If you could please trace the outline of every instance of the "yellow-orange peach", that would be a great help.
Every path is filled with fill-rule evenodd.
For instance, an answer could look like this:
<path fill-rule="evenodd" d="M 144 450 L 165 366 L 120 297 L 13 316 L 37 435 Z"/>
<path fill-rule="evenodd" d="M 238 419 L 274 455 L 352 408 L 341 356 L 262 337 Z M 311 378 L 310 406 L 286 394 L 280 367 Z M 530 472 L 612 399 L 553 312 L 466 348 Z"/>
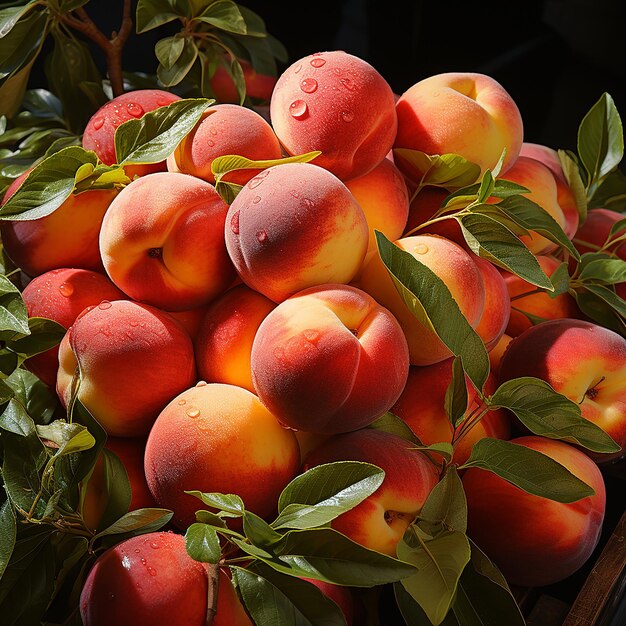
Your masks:
<path fill-rule="evenodd" d="M 517 438 L 513 442 L 545 454 L 566 467 L 569 471 L 592 487 L 596 494 L 572 503 L 561 503 L 529 494 L 492 473 L 478 468 L 469 468 L 462 478 L 468 506 L 468 534 L 502 571 L 510 584 L 533 587 L 555 583 L 574 573 L 590 556 L 599 539 L 605 510 L 605 487 L 601 473 L 593 461 L 577 449 L 562 442 L 533 436 Z"/>
<path fill-rule="evenodd" d="M 427 78 L 412 86 L 397 102 L 398 130 L 394 148 L 406 148 L 420 151 L 430 155 L 450 153 L 455 153 L 480 166 L 482 170 L 495 168 L 504 150 L 507 150 L 501 173 L 506 172 L 518 156 L 523 140 L 523 125 L 519 110 L 511 97 L 497 81 L 485 75 L 473 73 L 444 73 Z M 416 171 L 396 152 L 394 158 L 397 166 L 412 179 L 416 180 Z"/>
<path fill-rule="evenodd" d="M 491 262 L 476 256 L 472 256 L 481 274 L 485 291 L 485 301 L 482 315 L 476 331 L 484 342 L 488 352 L 497 344 L 508 325 L 511 312 L 511 304 L 506 284 L 500 273 Z"/>
<path fill-rule="evenodd" d="M 428 235 L 402 238 L 395 243 L 403 250 L 409 253 L 434 272 L 444 282 L 470 324 L 476 329 L 483 314 L 485 298 L 485 291 L 480 271 L 470 255 L 456 244 L 441 237 Z M 411 363 L 415 365 L 427 365 L 441 361 L 451 356 L 451 352 L 431 329 L 422 324 L 409 310 L 398 293 L 379 255 L 373 255 L 363 269 L 360 280 L 361 287 L 396 316 L 408 341 Z"/>
<path fill-rule="evenodd" d="M 570 319 L 561 319 L 542 323 L 526 330 L 509 344 L 501 362 L 499 376 L 502 381 L 524 376 L 534 376 L 546 381 L 557 391 L 579 405 L 583 416 L 605 430 L 622 449 L 614 454 L 591 454 L 599 463 L 621 457 L 626 450 L 626 346 L 626 339 L 610 330 L 588 322 Z"/>
<path fill-rule="evenodd" d="M 117 190 L 94 190 L 70 196 L 61 206 L 48 216 L 33 220 L 4 220 L 0 222 L 0 235 L 4 249 L 14 263 L 30 276 L 37 276 L 51 270 L 67 267 L 101 270 L 102 266 L 98 245 L 98 237 L 104 214 L 117 194 Z M 27 174 L 16 179 L 6 192 L 3 200 L 3 204 L 17 191 Z"/>
<path fill-rule="evenodd" d="M 139 436 L 146 435 L 163 406 L 195 381 L 195 367 L 191 340 L 181 326 L 167 314 L 148 306 L 128 301 L 105 302 L 85 311 L 74 323 L 61 343 L 59 354 L 59 369 L 57 381 L 57 391 L 64 405 L 68 403 L 72 390 L 72 380 L 78 367 L 82 377 L 78 397 L 111 436 Z"/>
<path fill-rule="evenodd" d="M 505 333 L 502 336 L 495 346 L 489 351 L 489 356 L 491 372 L 499 381 L 499 369 L 501 361 L 505 351 L 512 339 L 513 338 Z"/>
<path fill-rule="evenodd" d="M 397 545 L 409 525 L 413 522 L 438 479 L 435 466 L 420 452 L 412 449 L 414 444 L 389 433 L 372 429 L 363 429 L 355 432 L 337 435 L 325 442 L 308 456 L 304 464 L 304 469 L 331 462 L 348 460 L 372 463 L 385 471 L 385 478 L 379 489 L 354 508 L 342 514 L 331 522 L 332 527 L 364 546 L 385 554 L 396 556 Z"/>
<path fill-rule="evenodd" d="M 346 186 L 331 173 L 312 164 L 295 163 L 279 165 L 265 170 L 246 184 L 230 206 L 226 220 L 225 238 L 228 252 L 239 275 L 246 284 L 277 303 L 303 289 L 325 283 L 349 283 L 360 269 L 368 244 L 369 233 L 365 215 Z"/>
<path fill-rule="evenodd" d="M 407 345 L 401 329 L 391 313 L 362 291 L 353 287 L 340 285 L 329 285 L 303 291 L 282 303 L 267 316 L 260 326 L 253 343 L 251 359 L 253 383 L 259 397 L 282 424 L 294 429 L 322 433 L 337 433 L 355 430 L 369 424 L 388 410 L 398 398 L 405 384 L 409 366 Z"/>
<path fill-rule="evenodd" d="M 234 279 L 234 270 L 226 252 L 223 231 L 228 207 L 210 184 L 191 176 L 178 173 L 161 172 L 137 179 L 123 190 L 112 204 L 103 222 L 100 234 L 100 247 L 105 268 L 114 283 L 133 299 L 167 310 L 186 310 L 204 305 L 224 291 Z"/>
<path fill-rule="evenodd" d="M 295 62 L 279 78 L 272 95 L 270 107 L 271 119 L 275 132 L 288 153 L 293 155 L 318 150 L 323 153 L 313 162 L 332 172 L 343 181 L 364 175 L 381 162 L 392 147 L 397 126 L 393 92 L 383 77 L 370 65 L 361 59 L 341 51 L 332 51 L 307 56 Z"/>
<path fill-rule="evenodd" d="M 253 341 L 260 324 L 276 305 L 269 299 L 244 285 L 240 285 L 228 291 L 209 306 L 203 319 L 194 345 L 199 377 L 208 382 L 216 382 L 230 384 L 244 388 L 254 393 L 252 381 L 250 360 Z"/>
<path fill-rule="evenodd" d="M 168 532 L 146 534 L 128 539 L 108 550 L 96 561 L 85 582 L 80 598 L 80 613 L 84 626 L 135 626 L 142 624 L 153 626 L 205 626 L 207 610 L 208 578 L 204 564 L 194 561 L 187 553 L 183 536 Z"/>
<path fill-rule="evenodd" d="M 391 412 L 403 419 L 420 440 L 427 445 L 442 442 L 452 443 L 454 431 L 444 408 L 446 390 L 451 382 L 452 368 L 452 358 L 439 363 L 424 367 L 411 367 L 405 389 L 396 404 L 392 407 Z M 461 464 L 467 460 L 476 441 L 485 437 L 494 437 L 500 439 L 508 439 L 510 435 L 510 425 L 509 420 L 502 410 L 488 412 L 455 446 L 453 460 Z M 467 379 L 468 404 L 466 416 L 483 405 L 473 385 Z M 493 394 L 497 386 L 494 376 L 489 376 L 483 390 L 486 395 Z"/>
<path fill-rule="evenodd" d="M 162 410 L 149 435 L 145 457 L 145 473 L 150 490 L 159 504 L 174 511 L 173 523 L 184 529 L 195 520 L 195 511 L 202 507 L 197 499 L 184 493 L 189 490 L 238 494 L 243 500 L 247 509 L 263 517 L 271 515 L 275 510 L 280 492 L 295 475 L 299 465 L 299 448 L 293 432 L 281 427 L 276 419 L 251 392 L 234 386 L 215 383 L 196 386 L 180 394 Z"/>
<path fill-rule="evenodd" d="M 32 280 L 25 288 L 22 294 L 29 316 L 52 319 L 67 329 L 72 325 L 78 316 L 85 308 L 96 305 L 105 300 L 111 301 L 125 299 L 125 295 L 104 275 L 87 270 L 64 268 L 50 271 Z M 25 366 L 53 389 L 56 384 L 58 365 L 58 346 L 35 356 L 26 361 Z"/>
<path fill-rule="evenodd" d="M 212 107 L 204 113 L 201 119 L 195 127 L 180 143 L 168 161 L 168 170 L 194 175 L 214 185 L 215 179 L 211 168 L 214 158 L 225 155 L 239 155 L 254 160 L 263 160 L 280 159 L 282 155 L 280 144 L 270 125 L 257 113 L 250 109 L 232 104 L 223 104 Z M 227 175 L 224 180 L 243 185 L 257 174 L 260 170 L 240 170 Z"/>

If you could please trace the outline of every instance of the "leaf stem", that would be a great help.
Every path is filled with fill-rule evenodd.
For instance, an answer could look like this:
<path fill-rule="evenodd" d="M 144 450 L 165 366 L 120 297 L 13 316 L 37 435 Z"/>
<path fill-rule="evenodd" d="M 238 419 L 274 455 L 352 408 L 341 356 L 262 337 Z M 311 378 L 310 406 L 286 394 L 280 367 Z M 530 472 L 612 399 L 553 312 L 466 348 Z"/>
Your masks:
<path fill-rule="evenodd" d="M 215 616 L 217 613 L 217 604 L 219 588 L 219 568 L 218 564 L 207 564 L 208 589 L 207 592 L 207 609 L 205 626 L 212 626 Z"/>
<path fill-rule="evenodd" d="M 517 295 L 510 298 L 511 302 L 524 298 L 528 296 L 533 295 L 539 293 L 545 293 L 546 291 L 545 289 L 541 288 L 537 288 Z"/>

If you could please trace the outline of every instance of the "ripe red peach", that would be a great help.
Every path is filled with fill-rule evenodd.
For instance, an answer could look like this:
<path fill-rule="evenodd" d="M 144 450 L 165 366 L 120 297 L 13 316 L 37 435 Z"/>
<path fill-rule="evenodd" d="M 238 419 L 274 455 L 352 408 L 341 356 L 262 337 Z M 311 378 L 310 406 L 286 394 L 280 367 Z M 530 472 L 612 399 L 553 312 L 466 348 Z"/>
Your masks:
<path fill-rule="evenodd" d="M 283 425 L 294 429 L 320 433 L 341 433 L 364 427 L 386 412 L 398 398 L 405 384 L 409 366 L 407 345 L 401 329 L 391 313 L 377 304 L 375 300 L 359 289 L 341 285 L 327 285 L 302 291 L 279 305 L 262 321 L 253 343 L 251 358 L 253 384 L 260 399 Z"/>
<path fill-rule="evenodd" d="M 244 285 L 240 285 L 230 290 L 211 304 L 203 318 L 194 346 L 199 377 L 208 382 L 216 382 L 230 384 L 244 388 L 254 393 L 250 361 L 253 341 L 260 324 L 276 305 L 269 299 Z"/>
<path fill-rule="evenodd" d="M 499 370 L 501 361 L 508 345 L 512 341 L 512 337 L 504 333 L 495 346 L 489 351 L 489 356 L 491 372 L 499 381 Z"/>
<path fill-rule="evenodd" d="M 504 270 L 501 270 L 509 296 L 512 300 L 510 318 L 506 331 L 509 336 L 516 337 L 533 325 L 525 313 L 547 320 L 578 317 L 579 313 L 574 299 L 567 293 L 551 298 L 546 292 L 530 293 L 535 291 L 536 287 L 519 277 Z M 542 270 L 550 277 L 559 266 L 561 262 L 554 257 L 541 255 L 536 257 Z M 528 293 L 529 295 L 518 297 Z"/>
<path fill-rule="evenodd" d="M 360 269 L 367 248 L 369 235 L 365 215 L 345 185 L 329 172 L 312 164 L 295 163 L 278 165 L 263 171 L 245 185 L 231 205 L 226 220 L 225 238 L 228 252 L 239 275 L 247 285 L 276 302 L 280 302 L 302 289 L 326 283 L 349 283 Z"/>
<path fill-rule="evenodd" d="M 454 431 L 444 408 L 445 396 L 452 374 L 452 358 L 438 363 L 423 367 L 411 367 L 405 388 L 397 402 L 391 409 L 392 413 L 403 419 L 420 440 L 426 445 L 442 442 L 452 443 Z M 465 462 L 470 455 L 473 444 L 484 437 L 494 437 L 500 439 L 508 439 L 510 435 L 510 426 L 509 419 L 502 410 L 488 412 L 456 445 L 453 460 L 461 464 Z M 468 398 L 467 417 L 475 410 L 482 406 L 482 402 L 470 381 L 466 380 Z M 492 395 L 498 387 L 494 377 L 490 375 L 483 390 L 486 395 Z"/>
<path fill-rule="evenodd" d="M 304 464 L 305 470 L 321 464 L 346 460 L 372 463 L 385 471 L 384 482 L 372 495 L 355 507 L 339 516 L 331 522 L 332 527 L 365 547 L 395 557 L 397 545 L 409 525 L 413 522 L 438 479 L 436 468 L 421 452 L 414 450 L 411 442 L 385 432 L 372 429 L 363 429 L 358 431 L 334 436 L 309 454 Z"/>
<path fill-rule="evenodd" d="M 221 293 L 231 284 L 235 274 L 224 244 L 224 226 L 228 207 L 210 184 L 191 176 L 178 173 L 161 172 L 137 179 L 123 190 L 112 204 L 103 222 L 100 237 L 100 247 L 105 268 L 114 283 L 131 298 L 166 310 L 186 310 L 204 305 Z"/>
<path fill-rule="evenodd" d="M 296 474 L 299 464 L 299 448 L 293 432 L 281 427 L 276 419 L 251 392 L 234 386 L 215 383 L 196 386 L 180 394 L 163 409 L 150 432 L 145 453 L 145 473 L 150 490 L 159 504 L 174 511 L 173 523 L 184 529 L 195 520 L 195 511 L 202 507 L 200 501 L 184 492 L 190 490 L 238 494 L 243 500 L 247 509 L 262 517 L 270 516 L 275 510 L 280 492 Z"/>
<path fill-rule="evenodd" d="M 214 185 L 215 179 L 211 168 L 214 158 L 226 155 L 239 155 L 254 160 L 265 160 L 280 159 L 282 155 L 280 144 L 270 125 L 256 112 L 247 108 L 230 104 L 220 104 L 212 107 L 205 112 L 196 126 L 181 142 L 168 160 L 168 169 L 198 177 Z M 257 174 L 260 170 L 240 170 L 225 176 L 224 180 L 243 185 Z"/>
<path fill-rule="evenodd" d="M 22 271 L 32 277 L 37 276 L 51 270 L 67 267 L 83 268 L 96 271 L 103 269 L 98 246 L 98 237 L 104 214 L 117 194 L 117 190 L 94 190 L 75 195 L 70 195 L 61 206 L 48 216 L 33 220 L 4 220 L 0 222 L 0 235 L 5 252 Z M 28 173 L 25 173 L 14 181 L 5 193 L 2 204 L 6 203 L 21 185 Z"/>
<path fill-rule="evenodd" d="M 397 241 L 396 245 L 413 256 L 430 269 L 445 283 L 470 325 L 477 327 L 483 314 L 485 299 L 485 291 L 481 274 L 472 256 L 456 244 L 441 237 L 430 235 L 403 238 Z M 443 360 L 451 356 L 451 352 L 431 329 L 422 324 L 409 310 L 398 293 L 379 255 L 373 255 L 365 265 L 360 278 L 360 286 L 394 314 L 401 326 L 408 341 L 411 363 L 415 365 L 429 365 Z"/>
<path fill-rule="evenodd" d="M 341 50 L 310 55 L 295 62 L 279 78 L 272 95 L 270 110 L 272 125 L 283 146 L 292 155 L 318 150 L 323 153 L 314 160 L 316 164 L 330 171 L 342 180 L 349 180 L 366 174 L 382 161 L 392 147 L 397 126 L 393 92 L 383 77 L 370 64 Z"/>
<path fill-rule="evenodd" d="M 511 305 L 506 283 L 499 272 L 491 262 L 474 255 L 473 259 L 481 274 L 485 291 L 485 302 L 482 316 L 476 330 L 483 341 L 488 351 L 495 347 L 508 325 L 511 312 Z"/>
<path fill-rule="evenodd" d="M 228 574 L 224 568 L 219 568 L 219 586 L 217 602 L 216 613 L 213 619 L 212 626 L 255 626 L 246 612 Z"/>
<path fill-rule="evenodd" d="M 593 488 L 596 494 L 572 503 L 561 503 L 529 494 L 487 470 L 469 468 L 462 478 L 468 506 L 468 534 L 502 571 L 510 584 L 532 587 L 555 583 L 571 575 L 586 562 L 598 542 L 605 511 L 605 488 L 602 476 L 596 464 L 579 450 L 563 442 L 533 436 L 517 438 L 513 442 L 545 454 L 566 467 L 570 472 Z"/>
<path fill-rule="evenodd" d="M 170 311 L 169 314 L 182 325 L 192 340 L 195 341 L 208 308 L 207 306 L 203 306 L 183 311 Z"/>
<path fill-rule="evenodd" d="M 626 339 L 611 330 L 585 321 L 570 319 L 561 319 L 542 323 L 526 330 L 510 343 L 501 361 L 499 376 L 502 382 L 524 376 L 535 376 L 547 382 L 557 391 L 579 405 L 583 416 L 605 430 L 622 449 L 614 454 L 591 454 L 597 462 L 606 462 L 622 456 L 626 448 Z"/>
<path fill-rule="evenodd" d="M 239 59 L 243 72 L 246 89 L 246 96 L 260 100 L 269 101 L 277 81 L 276 77 L 256 72 L 250 63 L 245 60 Z M 218 64 L 215 74 L 210 78 L 210 85 L 214 93 L 217 100 L 221 103 L 239 103 L 239 97 L 233 79 L 222 64 Z"/>
<path fill-rule="evenodd" d="M 87 578 L 80 597 L 80 613 L 84 626 L 135 626 L 142 624 L 153 626 L 205 626 L 207 612 L 208 576 L 204 565 L 194 560 L 187 554 L 183 536 L 168 532 L 157 532 L 130 538 L 109 549 L 96 561 Z"/>
<path fill-rule="evenodd" d="M 96 305 L 105 300 L 109 301 L 127 298 L 108 278 L 101 274 L 87 270 L 64 268 L 50 271 L 33 279 L 25 288 L 22 294 L 29 317 L 42 317 L 51 319 L 67 329 L 72 325 L 78 316 L 85 308 Z M 57 378 L 59 346 L 26 360 L 25 365 L 51 388 L 55 387 Z"/>
<path fill-rule="evenodd" d="M 115 164 L 117 160 L 114 136 L 118 127 L 126 121 L 143 117 L 145 113 L 170 104 L 180 99 L 177 95 L 165 91 L 153 89 L 147 89 L 128 92 L 116 97 L 102 106 L 92 117 L 87 124 L 82 139 L 82 144 L 85 149 L 94 151 L 100 160 L 107 165 Z M 165 161 L 153 164 L 133 165 L 125 167 L 126 174 L 131 178 L 135 177 L 166 170 Z"/>
<path fill-rule="evenodd" d="M 524 142 L 522 145 L 519 156 L 528 157 L 543 163 L 552 173 L 555 178 L 561 180 L 561 182 L 566 183 L 564 174 L 557 151 L 549 147 L 539 144 Z"/>
<path fill-rule="evenodd" d="M 152 307 L 129 301 L 104 302 L 80 315 L 67 333 L 60 346 L 57 391 L 63 404 L 67 407 L 72 391 L 72 382 L 77 366 L 80 370 L 81 380 L 78 398 L 106 430 L 109 435 L 122 437 L 146 435 L 164 405 L 195 381 L 195 367 L 191 340 L 181 326 L 167 314 Z"/>
<path fill-rule="evenodd" d="M 354 622 L 354 614 L 355 610 L 354 603 L 354 599 L 349 588 L 313 579 L 303 578 L 305 580 L 316 586 L 322 593 L 338 605 L 346 621 L 346 626 L 353 626 Z"/>
<path fill-rule="evenodd" d="M 586 220 L 583 225 L 579 228 L 574 237 L 574 243 L 578 251 L 582 254 L 588 252 L 595 252 L 604 246 L 608 238 L 612 226 L 619 221 L 624 218 L 623 214 L 607 209 L 600 208 L 590 209 Z M 621 259 L 626 260 L 626 242 L 621 242 L 610 247 L 606 250 L 615 254 Z M 624 229 L 617 234 L 624 234 Z"/>
<path fill-rule="evenodd" d="M 405 148 L 420 151 L 430 155 L 457 154 L 485 169 L 494 169 L 505 149 L 506 153 L 501 173 L 506 172 L 518 156 L 523 140 L 523 125 L 519 110 L 512 98 L 498 82 L 485 75 L 473 73 L 444 73 L 424 79 L 407 90 L 397 102 L 398 128 L 394 148 Z M 394 156 L 396 164 L 410 179 L 419 180 L 414 169 L 396 152 Z"/>

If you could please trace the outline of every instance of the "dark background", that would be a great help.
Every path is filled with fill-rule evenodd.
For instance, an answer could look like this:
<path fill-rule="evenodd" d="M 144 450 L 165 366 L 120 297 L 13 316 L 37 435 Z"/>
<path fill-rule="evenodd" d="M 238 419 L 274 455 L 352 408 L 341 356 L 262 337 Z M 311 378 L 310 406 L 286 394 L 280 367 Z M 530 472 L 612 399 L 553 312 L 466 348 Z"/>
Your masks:
<path fill-rule="evenodd" d="M 574 148 L 579 121 L 605 90 L 612 94 L 620 111 L 626 113 L 626 0 L 493 0 L 457 2 L 409 0 L 291 0 L 271 1 L 243 0 L 244 4 L 265 18 L 268 30 L 286 45 L 291 62 L 316 51 L 341 49 L 364 58 L 377 68 L 398 94 L 422 78 L 445 71 L 471 71 L 489 74 L 505 86 L 519 106 L 525 125 L 525 139 L 555 147 Z M 165 34 L 163 28 L 141 35 L 133 35 L 127 44 L 124 56 L 124 69 L 154 73 L 157 64 L 153 49 L 155 42 Z M 122 0 L 92 0 L 85 8 L 106 34 L 119 27 Z M 94 50 L 96 58 L 102 59 L 100 51 Z"/>

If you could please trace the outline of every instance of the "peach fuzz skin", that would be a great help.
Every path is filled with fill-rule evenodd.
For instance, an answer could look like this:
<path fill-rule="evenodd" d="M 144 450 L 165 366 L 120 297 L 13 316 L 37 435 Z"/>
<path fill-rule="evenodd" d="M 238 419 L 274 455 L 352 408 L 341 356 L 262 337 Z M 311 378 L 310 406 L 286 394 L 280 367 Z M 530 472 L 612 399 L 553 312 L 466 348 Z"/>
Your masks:
<path fill-rule="evenodd" d="M 182 140 L 168 161 L 168 169 L 198 177 L 214 185 L 215 179 L 211 169 L 213 161 L 216 157 L 227 155 L 239 155 L 254 160 L 265 160 L 280 159 L 282 155 L 280 144 L 270 125 L 257 113 L 250 109 L 232 104 L 215 105 L 207 110 L 193 130 Z M 243 185 L 256 175 L 259 171 L 246 169 L 227 174 L 223 179 Z"/>
<path fill-rule="evenodd" d="M 356 288 L 342 285 L 328 285 L 303 291 L 281 304 L 264 319 L 254 339 L 251 358 L 253 384 L 261 400 L 284 426 L 298 430 L 331 434 L 355 430 L 366 426 L 388 410 L 398 398 L 405 384 L 409 366 L 407 345 L 400 327 L 390 312 L 377 304 L 373 298 Z"/>
<path fill-rule="evenodd" d="M 192 559 L 186 552 L 184 537 L 170 532 L 155 532 L 128 539 L 108 550 L 96 561 L 87 578 L 80 597 L 80 612 L 84 626 L 136 626 L 140 625 L 161 626 L 204 626 L 206 622 L 208 585 L 208 576 L 204 565 Z"/>
<path fill-rule="evenodd" d="M 104 104 L 90 119 L 85 129 L 82 140 L 83 147 L 88 150 L 93 150 L 101 161 L 108 166 L 117 162 L 114 137 L 116 129 L 124 122 L 142 117 L 145 113 L 170 104 L 180 99 L 177 95 L 162 90 L 148 89 L 146 90 L 137 90 L 123 94 Z M 164 161 L 154 164 L 146 164 L 125 166 L 125 172 L 131 178 L 165 170 L 166 166 Z"/>
<path fill-rule="evenodd" d="M 432 155 L 436 154 L 455 153 L 480 166 L 482 170 L 495 168 L 505 148 L 506 154 L 501 173 L 506 172 L 518 156 L 523 140 L 523 124 L 517 105 L 501 85 L 488 76 L 474 73 L 444 73 L 427 78 L 419 82 L 406 91 L 397 102 L 398 130 L 393 148 L 404 148 L 416 150 Z M 410 178 L 415 179 L 415 172 L 397 153 L 393 153 L 396 164 Z"/>
<path fill-rule="evenodd" d="M 296 474 L 299 466 L 299 448 L 293 432 L 282 428 L 274 416 L 264 407 L 256 396 L 248 391 L 233 385 L 216 384 L 200 384 L 180 394 L 164 408 L 153 426 L 147 442 L 144 467 L 147 481 L 153 495 L 159 504 L 174 511 L 173 523 L 183 530 L 195 520 L 195 511 L 202 507 L 200 501 L 184 492 L 189 489 L 206 492 L 235 493 L 242 497 L 247 509 L 262 517 L 270 516 L 274 511 L 280 492 Z"/>
<path fill-rule="evenodd" d="M 367 222 L 364 213 L 345 185 L 329 172 L 312 164 L 295 163 L 279 165 L 263 171 L 246 184 L 230 206 L 226 220 L 225 236 L 227 250 L 239 275 L 246 284 L 275 302 L 280 302 L 302 289 L 326 283 L 349 283 L 360 269 L 367 248 L 369 235 Z"/>
<path fill-rule="evenodd" d="M 179 393 L 195 382 L 195 367 L 191 340 L 181 326 L 167 314 L 151 307 L 128 301 L 104 302 L 80 315 L 60 344 L 57 392 L 65 407 L 70 399 L 73 377 L 78 366 L 82 375 L 78 398 L 111 436 L 146 436 L 162 407 Z"/>
<path fill-rule="evenodd" d="M 607 240 L 611 229 L 614 224 L 624 218 L 623 214 L 607 209 L 597 208 L 589 210 L 587 218 L 583 225 L 579 228 L 574 237 L 574 243 L 578 251 L 582 254 L 588 252 L 596 252 L 603 247 Z M 621 242 L 608 248 L 606 251 L 614 254 L 619 258 L 626 261 L 626 243 Z M 624 233 L 624 229 L 613 236 L 614 237 Z"/>
<path fill-rule="evenodd" d="M 96 305 L 105 300 L 111 301 L 125 299 L 125 295 L 105 276 L 96 272 L 80 269 L 63 268 L 47 272 L 33 279 L 25 288 L 22 294 L 29 317 L 42 317 L 51 319 L 67 329 L 72 325 L 78 316 L 85 308 Z M 58 365 L 58 346 L 26 360 L 25 366 L 53 389 L 56 384 Z"/>
<path fill-rule="evenodd" d="M 201 323 L 194 346 L 199 378 L 209 382 L 226 383 L 244 388 L 254 393 L 250 363 L 253 341 L 260 324 L 276 305 L 269 299 L 244 285 L 240 285 L 230 290 L 210 305 Z"/>
<path fill-rule="evenodd" d="M 511 305 L 506 285 L 500 273 L 492 263 L 477 256 L 471 256 L 481 274 L 485 291 L 485 302 L 482 316 L 476 330 L 483 341 L 488 351 L 495 347 L 508 325 L 511 313 Z"/>
<path fill-rule="evenodd" d="M 191 176 L 178 173 L 162 172 L 139 178 L 124 189 L 112 204 L 103 222 L 100 237 L 100 247 L 105 268 L 114 283 L 133 299 L 166 310 L 186 310 L 204 305 L 221 293 L 232 283 L 235 273 L 226 251 L 223 232 L 228 207 L 210 184 Z"/>
<path fill-rule="evenodd" d="M 333 528 L 368 548 L 392 556 L 396 556 L 397 545 L 409 525 L 413 522 L 438 479 L 435 466 L 421 453 L 412 449 L 413 444 L 394 435 L 372 429 L 364 429 L 359 431 L 335 436 L 322 444 L 309 455 L 304 464 L 305 470 L 318 465 L 343 460 L 359 461 L 373 464 L 384 470 L 385 478 L 379 489 L 354 508 L 344 513 L 330 523 Z"/>
<path fill-rule="evenodd" d="M 441 237 L 428 235 L 403 238 L 394 243 L 402 249 L 411 254 L 418 260 L 435 272 L 446 285 L 469 323 L 476 329 L 483 314 L 485 299 L 485 291 L 481 274 L 471 255 L 456 244 Z M 360 279 L 360 286 L 394 314 L 403 330 L 409 346 L 411 365 L 428 365 L 444 360 L 452 354 L 434 332 L 419 322 L 408 309 L 398 293 L 379 255 L 374 255 L 364 267 Z"/>
<path fill-rule="evenodd" d="M 452 367 L 452 358 L 439 363 L 424 367 L 411 367 L 405 390 L 390 411 L 402 419 L 425 445 L 446 442 L 452 443 L 453 429 L 444 408 L 446 391 L 451 381 Z M 480 439 L 487 437 L 506 439 L 510 438 L 510 422 L 503 410 L 495 410 L 487 413 L 455 446 L 453 461 L 462 464 L 469 458 L 473 444 Z M 467 379 L 468 403 L 466 416 L 483 405 L 473 385 Z M 490 375 L 483 390 L 486 395 L 492 395 L 498 387 L 494 377 Z"/>
<path fill-rule="evenodd" d="M 391 148 L 396 133 L 397 123 L 393 91 L 383 77 L 370 65 L 361 59 L 341 51 L 332 51 L 307 56 L 295 62 L 279 78 L 272 95 L 270 107 L 271 121 L 277 136 L 289 154 L 294 155 L 320 150 L 322 154 L 315 159 L 314 163 L 330 171 L 342 180 L 349 180 L 363 175 L 370 171 L 384 159 Z"/>
<path fill-rule="evenodd" d="M 588 453 L 597 462 L 607 462 L 623 456 L 626 448 L 626 340 L 613 331 L 585 321 L 569 319 L 561 319 L 542 323 L 527 330 L 509 344 L 500 364 L 499 378 L 502 382 L 522 376 L 533 376 L 546 381 L 557 391 L 579 405 L 583 416 L 607 432 L 621 448 L 620 452 L 610 454 Z"/>
<path fill-rule="evenodd" d="M 109 206 L 117 194 L 117 190 L 94 190 L 75 195 L 70 195 L 61 206 L 48 216 L 33 220 L 4 220 L 0 222 L 0 235 L 5 252 L 22 271 L 32 277 L 40 275 L 50 270 L 68 267 L 82 268 L 92 270 L 102 270 L 102 265 L 98 245 L 98 238 L 103 218 Z M 3 204 L 15 193 L 28 174 L 25 173 L 14 181 L 4 195 Z"/>
<path fill-rule="evenodd" d="M 502 571 L 510 584 L 533 587 L 551 584 L 566 578 L 580 568 L 589 557 L 598 541 L 605 512 L 605 489 L 602 476 L 596 464 L 579 450 L 565 443 L 529 435 L 511 441 L 543 453 L 563 465 L 572 473 L 596 490 L 594 495 L 569 504 L 557 502 L 526 493 L 492 473 L 478 468 L 469 468 L 462 477 L 468 506 L 468 534 Z"/>

